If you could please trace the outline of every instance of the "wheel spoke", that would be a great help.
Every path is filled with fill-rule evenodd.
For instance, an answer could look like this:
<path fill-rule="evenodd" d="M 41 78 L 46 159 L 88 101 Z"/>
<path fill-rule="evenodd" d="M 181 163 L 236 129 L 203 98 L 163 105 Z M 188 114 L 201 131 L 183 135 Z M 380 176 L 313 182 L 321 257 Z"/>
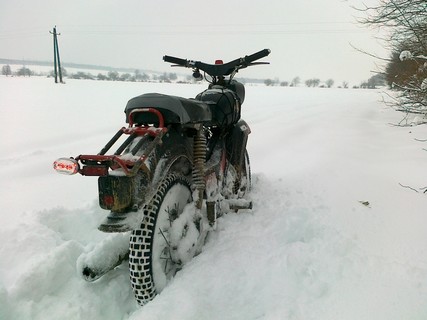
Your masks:
<path fill-rule="evenodd" d="M 159 228 L 159 232 L 160 232 L 168 247 L 170 248 L 171 247 L 170 244 L 162 230 Z"/>

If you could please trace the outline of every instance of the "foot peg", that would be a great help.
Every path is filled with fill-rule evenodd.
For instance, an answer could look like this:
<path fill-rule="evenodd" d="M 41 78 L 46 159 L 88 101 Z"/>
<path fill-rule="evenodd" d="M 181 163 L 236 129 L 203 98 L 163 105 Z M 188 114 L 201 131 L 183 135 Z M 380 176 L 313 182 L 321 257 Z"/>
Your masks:
<path fill-rule="evenodd" d="M 216 207 L 215 209 L 216 203 L 215 201 L 208 201 L 206 202 L 207 216 L 210 227 L 215 228 L 217 216 Z"/>

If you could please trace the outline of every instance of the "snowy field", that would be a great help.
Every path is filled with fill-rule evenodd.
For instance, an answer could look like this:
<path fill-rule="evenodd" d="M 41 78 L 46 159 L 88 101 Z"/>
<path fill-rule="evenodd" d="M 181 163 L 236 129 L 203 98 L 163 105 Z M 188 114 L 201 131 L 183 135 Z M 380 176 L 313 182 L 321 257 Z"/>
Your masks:
<path fill-rule="evenodd" d="M 253 210 L 247 213 L 231 214 L 220 219 L 217 231 L 212 234 L 202 253 L 188 264 L 158 297 L 141 309 L 134 301 L 126 263 L 94 283 L 87 283 L 79 276 L 76 266 L 80 256 L 108 236 L 97 231 L 97 225 L 105 214 L 97 205 L 97 180 L 93 177 L 57 175 L 52 168 L 52 162 L 59 157 L 98 152 L 124 122 L 124 106 L 131 97 L 148 92 L 158 92 L 194 97 L 205 85 L 151 84 L 70 80 L 64 85 L 54 84 L 52 79 L 0 77 L 0 195 L 0 319 L 46 320 L 69 319 L 145 319 L 191 319 L 386 320 L 427 320 L 427 195 L 401 186 L 417 189 L 427 186 L 427 144 L 414 139 L 427 139 L 427 126 L 399 128 L 389 124 L 399 122 L 402 115 L 383 106 L 379 92 L 375 90 L 317 89 L 247 86 L 243 115 L 252 128 L 249 144 L 253 175 Z"/>

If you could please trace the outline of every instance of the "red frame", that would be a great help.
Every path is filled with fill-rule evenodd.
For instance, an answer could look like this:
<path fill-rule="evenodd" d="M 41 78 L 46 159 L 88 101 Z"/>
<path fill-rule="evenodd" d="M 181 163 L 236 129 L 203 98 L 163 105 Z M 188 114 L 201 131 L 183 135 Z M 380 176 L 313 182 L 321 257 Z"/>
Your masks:
<path fill-rule="evenodd" d="M 164 118 L 162 114 L 159 110 L 152 108 L 133 109 L 129 115 L 129 125 L 127 128 L 123 127 L 120 129 L 123 133 L 128 135 L 135 134 L 138 136 L 143 136 L 147 134 L 154 137 L 161 135 L 167 132 L 167 128 L 164 125 Z M 108 168 L 114 169 L 120 167 L 128 177 L 132 173 L 128 166 L 133 166 L 137 162 L 144 162 L 148 156 L 139 157 L 137 160 L 124 160 L 120 158 L 120 155 L 104 155 L 98 154 L 96 155 L 79 155 L 75 160 L 84 162 L 87 161 L 94 161 L 99 164 L 93 165 L 87 165 L 82 167 L 79 171 L 80 174 L 88 176 L 103 176 L 108 175 Z M 134 115 L 140 112 L 147 112 L 155 114 L 159 118 L 159 123 L 158 127 L 151 126 L 137 127 L 134 126 Z"/>

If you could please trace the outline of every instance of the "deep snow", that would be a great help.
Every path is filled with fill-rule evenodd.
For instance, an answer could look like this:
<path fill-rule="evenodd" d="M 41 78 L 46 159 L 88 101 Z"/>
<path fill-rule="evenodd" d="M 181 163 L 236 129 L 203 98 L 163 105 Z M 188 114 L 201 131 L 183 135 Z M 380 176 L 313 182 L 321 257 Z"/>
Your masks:
<path fill-rule="evenodd" d="M 205 85 L 151 84 L 70 80 L 65 85 L 55 84 L 51 78 L 0 78 L 0 107 L 3 113 L 0 119 L 0 223 L 0 319 L 317 319 L 376 319 L 427 319 L 427 270 L 426 195 L 401 186 L 409 186 L 415 189 L 427 186 L 425 144 L 414 139 L 427 139 L 427 126 L 398 128 L 389 124 L 400 120 L 401 115 L 383 105 L 378 90 L 317 89 L 247 86 L 243 115 L 252 128 L 249 145 L 253 175 L 253 211 L 230 215 L 220 218 L 217 231 L 212 233 L 202 253 L 190 262 L 155 300 L 141 309 L 134 303 L 126 263 L 94 283 L 84 282 L 76 269 L 99 242 L 110 237 L 97 231 L 97 225 L 106 213 L 97 207 L 97 178 L 75 176 L 69 177 L 53 173 L 52 162 L 59 157 L 98 152 L 124 122 L 124 106 L 128 99 L 145 92 L 158 92 L 194 97 Z"/>

